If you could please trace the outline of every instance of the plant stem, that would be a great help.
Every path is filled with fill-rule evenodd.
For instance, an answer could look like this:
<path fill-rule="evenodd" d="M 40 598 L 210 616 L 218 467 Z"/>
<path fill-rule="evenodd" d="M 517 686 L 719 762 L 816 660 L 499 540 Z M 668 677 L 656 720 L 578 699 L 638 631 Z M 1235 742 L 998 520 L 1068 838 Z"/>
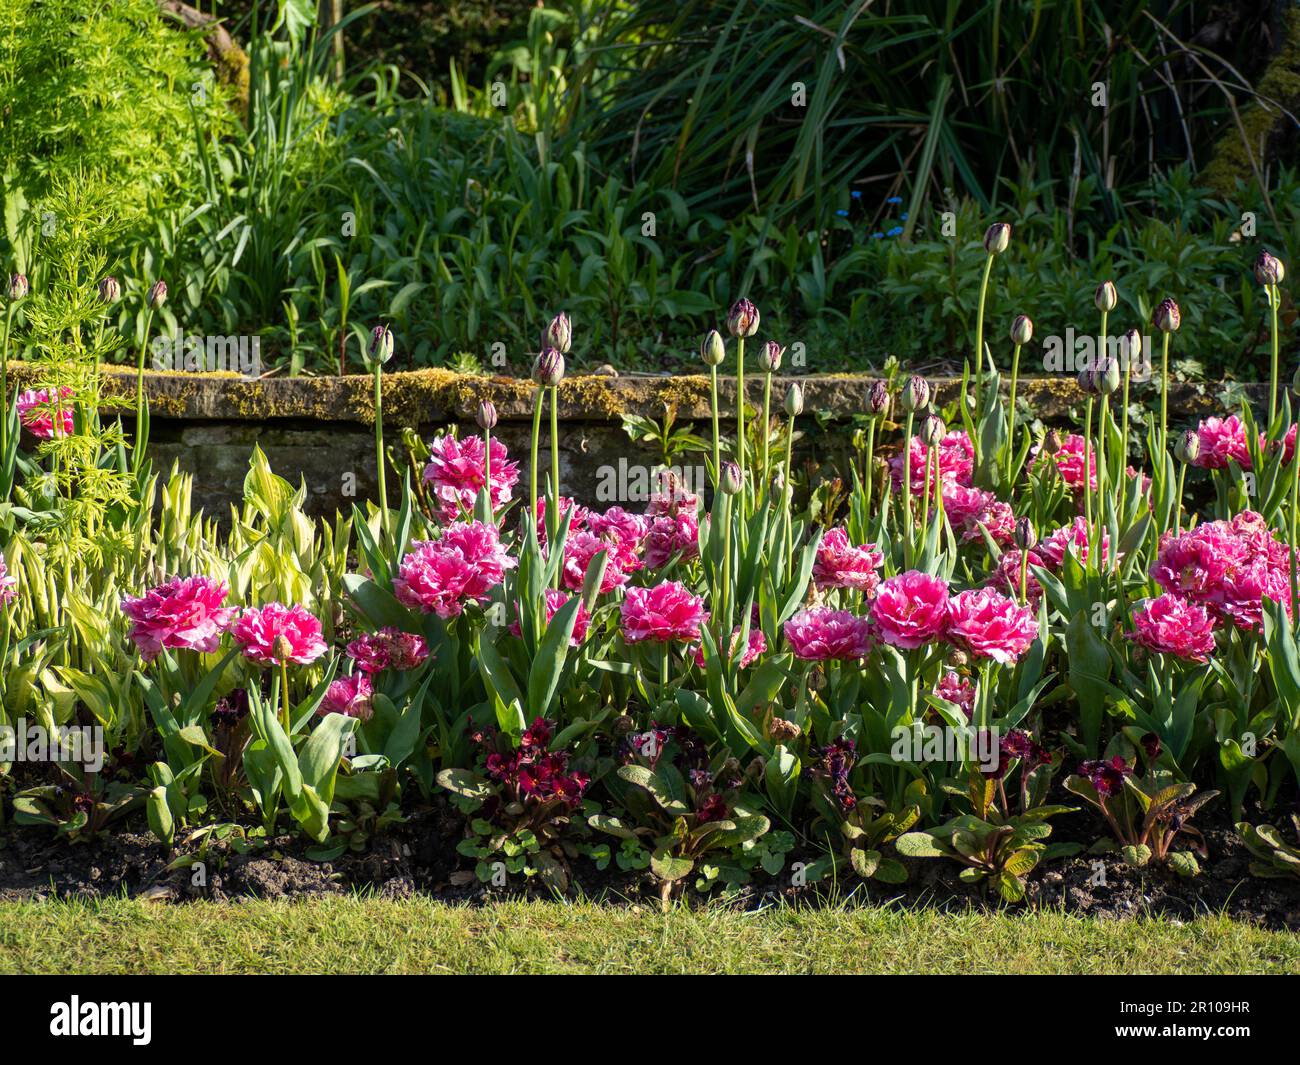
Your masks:
<path fill-rule="evenodd" d="M 1267 289 L 1271 311 L 1272 326 L 1271 333 L 1271 368 L 1269 414 L 1268 430 L 1270 434 L 1276 415 L 1279 372 L 1279 353 L 1278 308 L 1280 293 L 1276 285 L 1269 285 Z"/>
<path fill-rule="evenodd" d="M 744 337 L 737 337 L 737 439 L 736 443 L 737 461 L 741 477 L 741 484 L 745 484 L 746 456 L 745 419 L 745 400 L 744 351 Z"/>
<path fill-rule="evenodd" d="M 1168 368 L 1168 358 L 1170 338 L 1170 333 L 1163 333 L 1162 350 L 1161 417 L 1160 447 L 1161 451 L 1160 461 L 1163 467 L 1164 457 L 1167 452 L 1167 396 L 1169 379 Z"/>
<path fill-rule="evenodd" d="M 794 418 L 789 418 L 787 428 L 787 433 L 784 482 L 784 498 L 782 502 L 785 552 L 788 573 L 793 571 L 792 551 L 791 512 L 793 499 L 792 462 L 792 444 L 794 428 Z"/>
<path fill-rule="evenodd" d="M 135 452 L 133 456 L 133 471 L 139 471 L 143 462 L 143 453 L 147 443 L 147 437 L 143 429 L 144 409 L 143 381 L 146 353 L 148 348 L 153 312 L 151 305 L 146 314 L 143 342 L 138 357 L 136 407 L 136 433 Z"/>
<path fill-rule="evenodd" d="M 987 255 L 981 283 L 977 312 L 976 333 L 976 371 L 977 383 L 983 372 L 984 356 L 984 347 L 983 340 L 985 307 L 988 284 L 995 255 L 991 253 Z M 990 364 L 990 370 L 994 369 Z"/>
<path fill-rule="evenodd" d="M 904 531 L 905 562 L 910 569 L 912 557 L 911 463 L 910 459 L 914 412 L 909 411 L 906 419 L 903 456 L 904 486 Z"/>
<path fill-rule="evenodd" d="M 0 352 L 0 406 L 3 417 L 0 417 L 0 456 L 7 449 L 7 435 L 10 404 L 7 381 L 7 368 L 12 321 L 16 303 L 11 299 L 7 306 L 2 352 Z"/>
<path fill-rule="evenodd" d="M 765 376 L 764 385 L 763 418 L 761 425 L 762 432 L 761 443 L 761 461 L 763 484 L 763 493 L 765 497 L 768 489 L 767 482 L 770 475 L 769 462 L 770 406 L 772 373 L 768 372 Z M 755 484 L 755 496 L 758 497 L 758 485 Z"/>
<path fill-rule="evenodd" d="M 381 519 L 381 528 L 385 541 L 389 536 L 389 526 L 385 462 L 383 439 L 382 408 L 382 364 L 376 360 L 374 380 L 375 436 L 378 499 Z"/>
<path fill-rule="evenodd" d="M 529 520 L 535 525 L 537 521 L 539 444 L 543 397 L 545 393 L 540 385 L 535 394 L 534 412 L 531 439 L 530 494 L 531 510 Z"/>
<path fill-rule="evenodd" d="M 718 394 L 717 366 L 710 366 L 710 372 L 711 382 L 710 386 L 711 396 L 711 407 L 713 442 L 713 470 L 715 491 L 720 489 L 720 440 Z"/>
<path fill-rule="evenodd" d="M 1181 534 L 1181 521 L 1183 510 L 1183 499 L 1184 481 L 1187 463 L 1180 463 L 1177 484 L 1177 489 L 1175 505 L 1175 535 Z M 1294 524 L 1294 514 L 1293 516 L 1293 526 Z"/>
<path fill-rule="evenodd" d="M 282 725 L 286 735 L 292 743 L 289 707 L 289 697 L 287 667 L 286 661 L 281 659 L 279 663 L 281 676 L 281 689 L 280 696 Z"/>
<path fill-rule="evenodd" d="M 1092 472 L 1092 454 L 1091 437 L 1093 421 L 1093 398 L 1090 394 L 1086 403 L 1085 426 L 1085 451 L 1083 469 L 1083 485 L 1085 496 L 1085 520 L 1090 540 L 1093 533 Z M 1090 565 L 1094 555 L 1091 543 L 1088 547 Z"/>
<path fill-rule="evenodd" d="M 874 443 L 877 423 L 878 419 L 873 417 L 868 428 L 866 458 L 864 511 L 869 513 L 873 495 L 874 475 Z"/>
<path fill-rule="evenodd" d="M 1009 398 L 1008 421 L 1008 434 L 1005 478 L 1009 489 L 1012 476 L 1012 466 L 1014 458 L 1015 444 L 1016 403 L 1021 345 L 1015 343 L 1013 353 L 1013 362 Z"/>

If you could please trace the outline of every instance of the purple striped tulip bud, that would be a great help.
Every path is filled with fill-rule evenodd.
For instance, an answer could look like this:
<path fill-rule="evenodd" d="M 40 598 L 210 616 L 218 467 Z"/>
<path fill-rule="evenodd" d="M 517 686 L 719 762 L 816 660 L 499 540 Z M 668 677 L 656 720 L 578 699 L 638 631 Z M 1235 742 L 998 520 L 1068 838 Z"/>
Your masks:
<path fill-rule="evenodd" d="M 891 396 L 887 383 L 883 380 L 876 380 L 871 387 L 868 396 L 868 413 L 874 416 L 887 416 L 891 406 Z"/>
<path fill-rule="evenodd" d="M 1118 297 L 1115 285 L 1110 281 L 1105 281 L 1095 290 L 1094 301 L 1097 309 L 1107 313 L 1114 310 L 1117 305 Z"/>
<path fill-rule="evenodd" d="M 1014 539 L 1017 546 L 1023 551 L 1033 550 L 1038 541 L 1037 532 L 1033 523 L 1028 517 L 1022 517 L 1016 523 L 1014 531 Z"/>
<path fill-rule="evenodd" d="M 563 380 L 565 373 L 565 360 L 563 354 L 555 348 L 548 347 L 539 354 L 534 364 L 532 377 L 535 382 L 544 387 L 554 388 Z"/>
<path fill-rule="evenodd" d="M 1179 329 L 1181 318 L 1179 307 L 1172 298 L 1165 298 L 1157 306 L 1153 314 L 1153 325 L 1162 332 L 1171 333 Z"/>
<path fill-rule="evenodd" d="M 147 302 L 149 306 L 154 309 L 158 309 L 164 305 L 166 301 L 168 292 L 166 283 L 161 279 L 156 281 L 149 289 L 147 293 Z"/>
<path fill-rule="evenodd" d="M 571 347 L 572 337 L 572 325 L 566 313 L 562 312 L 549 322 L 543 338 L 543 347 L 554 348 L 562 354 L 568 353 Z"/>
<path fill-rule="evenodd" d="M 1013 343 L 1020 346 L 1029 345 L 1033 335 L 1033 322 L 1028 316 L 1021 314 L 1016 317 L 1012 324 L 1010 332 L 1010 338 Z"/>
<path fill-rule="evenodd" d="M 1175 446 L 1175 455 L 1178 460 L 1188 465 L 1194 465 L 1199 457 L 1201 449 L 1200 437 L 1196 431 L 1189 429 L 1182 433 Z"/>
<path fill-rule="evenodd" d="M 939 445 L 946 435 L 947 429 L 942 419 L 937 414 L 929 414 L 923 420 L 921 426 L 921 438 L 928 447 L 935 447 Z"/>
<path fill-rule="evenodd" d="M 110 305 L 116 303 L 120 298 L 121 293 L 120 284 L 116 278 L 110 275 L 103 278 L 98 282 L 97 289 L 98 297 L 103 304 Z"/>
<path fill-rule="evenodd" d="M 784 410 L 789 417 L 794 418 L 801 414 L 803 410 L 803 395 L 801 386 L 796 382 L 789 386 L 784 399 Z"/>
<path fill-rule="evenodd" d="M 743 475 L 738 464 L 728 460 L 722 464 L 720 483 L 722 491 L 726 494 L 733 496 L 739 494 L 743 487 Z"/>
<path fill-rule="evenodd" d="M 1274 286 L 1280 284 L 1285 275 L 1285 268 L 1281 261 L 1264 249 L 1256 259 L 1253 269 L 1257 281 L 1263 286 Z"/>
<path fill-rule="evenodd" d="M 1012 229 L 1011 225 L 1006 223 L 995 223 L 987 229 L 984 239 L 984 247 L 989 254 L 998 254 L 1005 251 L 1008 247 Z"/>
<path fill-rule="evenodd" d="M 900 396 L 900 405 L 905 412 L 912 413 L 924 408 L 929 401 L 930 393 L 928 383 L 924 378 L 914 374 L 908 380 Z"/>
<path fill-rule="evenodd" d="M 26 276 L 20 273 L 16 273 L 10 276 L 8 291 L 8 298 L 12 301 L 20 300 L 24 298 L 29 294 L 30 288 L 28 280 Z"/>
<path fill-rule="evenodd" d="M 762 347 L 759 352 L 758 363 L 761 370 L 766 373 L 772 373 L 780 369 L 783 354 L 785 349 L 776 342 L 769 340 Z"/>
<path fill-rule="evenodd" d="M 390 327 L 384 323 L 375 327 L 372 331 L 368 354 L 369 360 L 372 366 L 385 364 L 392 358 L 394 351 L 394 339 Z"/>
<path fill-rule="evenodd" d="M 739 299 L 732 305 L 728 317 L 727 324 L 730 334 L 736 337 L 746 338 L 754 335 L 759 327 L 760 313 L 754 304 L 746 299 Z"/>
<path fill-rule="evenodd" d="M 497 425 L 498 419 L 497 409 L 490 400 L 484 400 L 479 403 L 476 418 L 478 426 L 486 431 L 490 431 Z"/>

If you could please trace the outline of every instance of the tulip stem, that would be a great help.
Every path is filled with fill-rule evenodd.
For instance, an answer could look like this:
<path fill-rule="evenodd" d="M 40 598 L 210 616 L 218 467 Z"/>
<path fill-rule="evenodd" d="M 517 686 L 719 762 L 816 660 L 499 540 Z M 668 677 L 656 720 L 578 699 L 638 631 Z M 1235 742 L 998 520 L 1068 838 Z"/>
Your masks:
<path fill-rule="evenodd" d="M 1183 513 L 1183 500 L 1184 482 L 1187 463 L 1180 461 L 1177 482 L 1177 486 L 1175 506 L 1175 535 L 1181 534 L 1181 521 Z"/>
<path fill-rule="evenodd" d="M 763 492 L 766 493 L 768 488 L 767 482 L 770 475 L 769 468 L 770 403 L 772 374 L 769 372 L 765 373 L 761 448 L 761 462 L 763 483 Z M 758 485 L 755 485 L 755 497 L 758 497 Z"/>
<path fill-rule="evenodd" d="M 745 453 L 746 449 L 745 430 L 745 398 L 744 353 L 744 336 L 737 336 L 737 434 L 736 451 L 742 487 L 745 483 L 745 474 L 746 466 Z"/>
<path fill-rule="evenodd" d="M 143 389 L 143 381 L 146 353 L 148 348 L 153 312 L 153 306 L 147 308 L 143 340 L 138 359 L 136 407 L 136 432 L 135 451 L 133 457 L 133 472 L 139 472 L 143 462 L 143 453 L 147 443 L 147 436 L 144 426 L 144 411 L 145 403 Z"/>
<path fill-rule="evenodd" d="M 873 495 L 874 469 L 874 444 L 877 422 L 877 418 L 873 417 L 868 428 L 866 456 L 864 513 L 869 514 Z"/>
<path fill-rule="evenodd" d="M 374 374 L 375 442 L 376 449 L 377 487 L 382 532 L 385 542 L 389 537 L 389 525 L 382 418 L 382 363 L 376 359 Z"/>
<path fill-rule="evenodd" d="M 1016 404 L 1019 366 L 1021 348 L 1021 344 L 1014 344 L 1012 372 L 1009 399 L 1008 422 L 1008 436 L 1005 474 L 1008 489 L 1011 485 L 1015 446 Z"/>
<path fill-rule="evenodd" d="M 1127 463 L 1129 451 L 1129 398 L 1132 364 L 1134 357 L 1134 352 L 1124 348 L 1125 360 L 1123 394 L 1121 468 Z M 1121 515 L 1122 520 L 1127 520 L 1127 515 Z"/>
<path fill-rule="evenodd" d="M 1093 423 L 1093 397 L 1089 395 L 1086 404 L 1084 445 L 1085 451 L 1082 475 L 1085 498 L 1085 521 L 1089 540 L 1093 533 L 1092 472 L 1093 457 L 1091 436 Z M 1092 545 L 1088 544 L 1088 558 L 1090 563 L 1093 556 Z"/>
<path fill-rule="evenodd" d="M 984 349 L 983 338 L 986 295 L 994 259 L 994 254 L 990 252 L 987 256 L 982 278 L 977 312 L 976 331 L 976 352 L 977 382 L 983 373 L 984 357 Z"/>
<path fill-rule="evenodd" d="M 905 563 L 911 569 L 912 555 L 912 538 L 911 461 L 911 445 L 914 417 L 914 412 L 908 411 L 905 427 L 903 458 L 904 492 L 904 541 Z"/>
<path fill-rule="evenodd" d="M 558 419 L 558 386 L 551 386 L 550 391 L 550 423 L 552 470 L 552 488 L 554 503 L 554 515 L 548 515 L 549 536 L 552 542 L 558 533 L 560 521 L 560 473 Z"/>
<path fill-rule="evenodd" d="M 281 678 L 281 687 L 280 696 L 282 725 L 287 738 L 292 742 L 291 733 L 291 725 L 289 707 L 289 697 L 287 663 L 282 658 L 279 663 Z"/>
<path fill-rule="evenodd" d="M 1297 507 L 1300 502 L 1300 453 L 1293 454 L 1292 464 L 1291 505 L 1289 519 L 1290 572 L 1291 597 L 1293 616 L 1293 621 L 1300 612 L 1300 578 L 1297 572 Z"/>
<path fill-rule="evenodd" d="M 1108 429 L 1109 405 L 1109 394 L 1103 394 L 1101 400 L 1097 447 L 1097 463 L 1098 477 L 1097 500 L 1097 539 L 1098 551 L 1104 541 L 1106 488 L 1108 477 L 1106 450 L 1106 437 Z M 1098 571 L 1103 560 L 1098 557 Z"/>
<path fill-rule="evenodd" d="M 715 491 L 720 490 L 721 480 L 720 439 L 718 393 L 717 366 L 710 366 L 711 386 L 711 408 L 713 443 L 713 470 Z"/>
<path fill-rule="evenodd" d="M 1170 333 L 1166 331 L 1163 333 L 1162 346 L 1161 414 L 1160 447 L 1161 451 L 1160 462 L 1163 468 L 1164 457 L 1167 452 L 1167 397 L 1169 380 L 1168 365 L 1168 358 L 1170 338 Z"/>
<path fill-rule="evenodd" d="M 1277 285 L 1268 285 L 1266 289 L 1270 303 L 1272 324 L 1271 335 L 1271 371 L 1269 417 L 1268 430 L 1271 434 L 1277 410 L 1277 401 L 1279 370 L 1279 350 L 1278 309 L 1280 293 Z"/>
<path fill-rule="evenodd" d="M 1023 605 L 1027 605 L 1027 577 L 1028 555 L 1029 552 L 1027 548 L 1020 548 L 1020 600 Z"/>
<path fill-rule="evenodd" d="M 791 417 L 788 421 L 786 447 L 785 470 L 783 481 L 784 542 L 788 573 L 793 572 L 792 550 L 791 515 L 793 500 L 792 457 L 792 445 L 795 419 Z"/>
<path fill-rule="evenodd" d="M 11 330 L 16 301 L 10 299 L 7 306 L 3 344 L 3 349 L 0 353 L 0 397 L 3 416 L 0 420 L 0 457 L 6 452 L 8 440 L 7 436 L 10 408 L 10 401 L 7 382 L 7 368 Z"/>
<path fill-rule="evenodd" d="M 534 412 L 531 439 L 530 493 L 531 512 L 529 518 L 535 527 L 538 517 L 537 511 L 538 497 L 538 472 L 539 442 L 544 390 L 539 386 L 535 395 Z"/>
<path fill-rule="evenodd" d="M 923 490 L 923 505 L 921 519 L 921 534 L 920 541 L 923 552 L 927 541 L 929 521 L 931 488 L 931 461 L 936 449 L 927 442 L 926 446 L 925 469 L 925 480 Z"/>

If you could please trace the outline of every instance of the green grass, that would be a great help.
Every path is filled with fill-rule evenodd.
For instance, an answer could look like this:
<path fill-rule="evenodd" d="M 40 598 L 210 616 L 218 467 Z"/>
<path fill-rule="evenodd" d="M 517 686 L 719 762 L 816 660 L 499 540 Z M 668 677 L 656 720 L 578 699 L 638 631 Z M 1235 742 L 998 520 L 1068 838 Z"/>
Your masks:
<path fill-rule="evenodd" d="M 422 899 L 397 901 L 340 897 L 314 901 L 158 906 L 126 900 L 0 904 L 0 973 L 742 973 L 1221 973 L 1300 972 L 1300 935 L 1262 930 L 1215 914 L 1181 925 L 1163 920 L 1102 921 L 1053 913 L 1003 915 L 868 907 L 812 909 L 779 907 L 760 912 L 740 912 L 722 907 L 661 913 L 649 907 L 612 907 L 589 903 L 504 903 L 483 907 L 448 905 Z"/>

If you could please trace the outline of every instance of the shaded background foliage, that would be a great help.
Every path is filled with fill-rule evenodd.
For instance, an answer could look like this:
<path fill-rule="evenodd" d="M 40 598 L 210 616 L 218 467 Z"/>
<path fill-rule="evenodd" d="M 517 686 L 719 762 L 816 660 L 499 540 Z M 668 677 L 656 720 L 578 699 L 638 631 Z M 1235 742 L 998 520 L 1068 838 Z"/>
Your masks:
<path fill-rule="evenodd" d="M 741 292 L 757 300 L 776 335 L 805 347 L 810 371 L 881 365 L 889 355 L 919 366 L 949 363 L 970 342 L 971 264 L 992 218 L 1015 222 L 1018 234 L 990 320 L 994 330 L 1024 311 L 1047 333 L 1091 322 L 1091 290 L 1101 276 L 1117 280 L 1123 325 L 1139 324 L 1165 293 L 1185 304 L 1178 368 L 1185 376 L 1259 376 L 1265 310 L 1245 271 L 1261 244 L 1288 258 L 1300 242 L 1300 185 L 1291 169 L 1300 96 L 1300 17 L 1280 2 L 1198 3 L 1191 0 L 836 3 L 572 0 L 543 7 L 522 3 L 323 3 L 321 21 L 312 0 L 202 2 L 248 50 L 246 111 L 213 72 L 201 40 L 144 0 L 19 0 L 0 14 L 0 141 L 7 149 L 5 258 L 14 264 L 39 253 L 40 200 L 52 171 L 111 174 L 132 220 L 106 244 L 110 267 L 126 281 L 120 325 L 139 318 L 139 296 L 155 275 L 170 280 L 166 326 L 191 333 L 260 334 L 268 359 L 291 373 L 355 371 L 363 333 L 377 319 L 394 324 L 401 365 L 525 370 L 540 321 L 563 305 L 579 323 L 574 364 L 656 369 L 691 364 L 694 339 Z M 335 7 L 347 11 L 341 32 L 329 28 Z M 943 212 L 953 212 L 956 236 L 940 230 Z M 193 84 L 213 86 L 196 107 Z M 1110 106 L 1093 103 L 1100 83 Z"/>

